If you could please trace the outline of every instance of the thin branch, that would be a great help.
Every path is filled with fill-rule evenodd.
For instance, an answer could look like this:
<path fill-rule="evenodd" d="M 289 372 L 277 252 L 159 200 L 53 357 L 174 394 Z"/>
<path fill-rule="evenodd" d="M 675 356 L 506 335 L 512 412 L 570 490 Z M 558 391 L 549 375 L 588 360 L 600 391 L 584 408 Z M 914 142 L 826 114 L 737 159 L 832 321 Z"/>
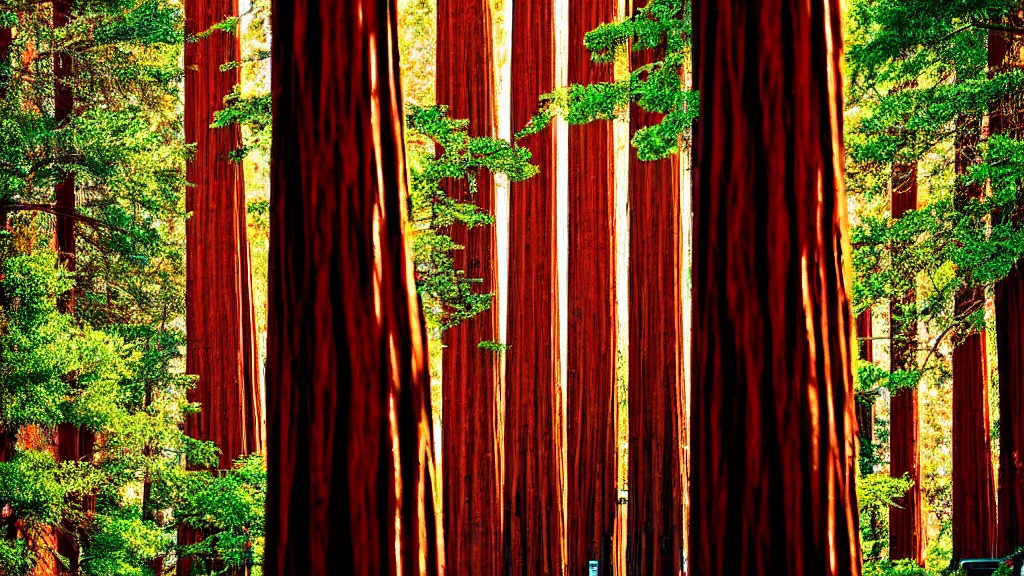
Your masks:
<path fill-rule="evenodd" d="M 0 209 L 9 213 L 23 211 L 32 211 L 46 213 L 56 216 L 61 216 L 70 218 L 73 220 L 81 222 L 97 229 L 105 228 L 112 229 L 113 227 L 94 218 L 82 215 L 72 210 L 68 210 L 55 204 L 35 203 L 9 203 L 5 204 L 0 204 Z"/>

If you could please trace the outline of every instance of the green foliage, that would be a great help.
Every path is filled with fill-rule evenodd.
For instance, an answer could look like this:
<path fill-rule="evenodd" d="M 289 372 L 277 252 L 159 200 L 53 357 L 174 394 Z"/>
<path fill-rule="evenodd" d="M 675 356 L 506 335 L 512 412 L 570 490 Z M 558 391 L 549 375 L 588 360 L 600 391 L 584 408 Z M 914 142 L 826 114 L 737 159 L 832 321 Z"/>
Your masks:
<path fill-rule="evenodd" d="M 497 138 L 468 136 L 469 121 L 448 118 L 446 106 L 426 107 L 410 106 L 407 117 L 411 172 L 410 201 L 410 237 L 417 285 L 429 327 L 440 332 L 488 309 L 493 295 L 478 290 L 481 279 L 468 277 L 465 270 L 455 269 L 453 253 L 464 248 L 453 241 L 450 235 L 450 227 L 458 225 L 470 228 L 493 225 L 494 217 L 473 203 L 478 175 L 483 171 L 507 176 L 512 182 L 524 180 L 536 174 L 538 169 L 530 163 L 532 156 L 528 149 L 516 146 Z M 457 182 L 462 182 L 467 194 L 456 197 L 449 192 Z"/>
<path fill-rule="evenodd" d="M 927 570 L 918 565 L 915 561 L 903 559 L 894 562 L 887 560 L 868 561 L 863 564 L 862 576 L 932 576 L 934 573 Z"/>
<path fill-rule="evenodd" d="M 879 560 L 882 556 L 882 550 L 888 546 L 888 512 L 890 507 L 898 507 L 896 500 L 901 497 L 914 485 L 910 478 L 892 478 L 887 474 L 867 474 L 860 477 L 857 484 L 857 497 L 860 508 L 860 528 L 862 549 L 866 560 Z M 893 574 L 902 574 L 902 572 L 893 572 Z M 867 564 L 864 571 L 867 573 Z"/>

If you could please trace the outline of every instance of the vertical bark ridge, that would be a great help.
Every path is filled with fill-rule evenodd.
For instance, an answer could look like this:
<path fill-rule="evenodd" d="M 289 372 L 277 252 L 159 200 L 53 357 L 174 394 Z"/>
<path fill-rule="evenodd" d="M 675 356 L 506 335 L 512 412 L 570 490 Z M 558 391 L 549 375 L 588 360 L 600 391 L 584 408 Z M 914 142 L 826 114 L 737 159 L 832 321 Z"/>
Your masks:
<path fill-rule="evenodd" d="M 890 507 L 890 545 L 889 554 L 891 559 L 911 559 L 924 566 L 924 545 L 919 434 L 919 395 L 917 386 L 892 394 L 890 409 L 890 475 L 895 478 L 906 476 L 914 483 L 904 496 L 896 500 L 897 505 Z M 891 328 L 891 371 L 914 369 L 917 341 L 917 320 L 903 321 L 904 311 L 913 305 L 917 295 L 911 292 L 890 304 Z M 917 164 L 896 164 L 893 169 L 891 212 L 893 218 L 898 218 L 908 211 L 917 209 Z"/>
<path fill-rule="evenodd" d="M 627 573 L 631 576 L 650 576 L 679 573 L 682 547 L 682 484 L 681 449 L 685 416 L 683 412 L 682 355 L 681 235 L 680 165 L 678 156 L 651 162 L 641 161 L 630 147 L 628 200 L 630 236 L 628 284 L 629 304 L 629 431 Z M 661 115 L 648 112 L 633 104 L 630 119 L 630 133 L 661 121 Z M 631 53 L 631 68 L 635 69 L 665 56 L 663 51 L 645 50 Z"/>
<path fill-rule="evenodd" d="M 478 347 L 480 342 L 499 340 L 499 317 L 496 227 L 482 226 L 469 230 L 458 224 L 448 231 L 454 242 L 466 248 L 453 253 L 454 269 L 465 270 L 467 277 L 481 279 L 478 291 L 495 294 L 490 309 L 443 333 L 442 378 L 442 463 L 446 559 L 452 574 L 497 575 L 501 569 L 502 524 L 501 475 L 503 441 L 501 428 L 502 404 L 498 355 Z M 437 102 L 449 106 L 450 117 L 469 119 L 471 136 L 494 136 L 496 128 L 495 89 L 491 0 L 439 0 L 437 23 Z M 478 173 L 476 194 L 471 196 L 464 181 L 445 181 L 445 191 L 454 199 L 475 203 L 486 213 L 495 214 L 494 179 L 488 172 Z"/>
<path fill-rule="evenodd" d="M 443 539 L 433 503 L 433 472 L 426 336 L 405 239 L 407 188 L 394 0 L 355 0 L 351 2 L 278 1 L 273 4 L 273 111 L 275 138 L 273 144 L 268 364 L 268 480 L 266 573 L 270 576 L 306 574 L 401 575 L 439 575 L 443 565 Z"/>
<path fill-rule="evenodd" d="M 690 573 L 699 576 L 731 574 L 811 576 L 860 574 L 858 513 L 855 490 L 856 434 L 853 382 L 853 324 L 848 288 L 851 276 L 843 179 L 840 11 L 839 0 L 767 0 L 757 3 L 733 0 L 696 3 L 693 14 L 695 86 L 703 103 L 694 138 L 693 380 L 692 384 Z"/>
<path fill-rule="evenodd" d="M 952 467 L 952 567 L 957 567 L 961 559 L 995 556 L 996 522 L 996 506 L 991 453 L 986 332 L 967 328 L 958 333 L 952 359 L 953 380 Z M 964 117 L 959 120 L 956 141 L 955 169 L 958 177 L 966 177 L 977 158 L 982 126 L 980 117 Z M 955 313 L 959 318 L 984 308 L 984 290 L 979 287 L 967 287 L 955 297 Z M 977 184 L 959 182 L 956 188 L 956 202 L 961 203 L 981 198 L 984 188 Z"/>
<path fill-rule="evenodd" d="M 616 294 L 615 159 L 613 128 L 611 122 L 594 122 L 569 128 L 568 277 L 567 428 L 567 565 L 569 574 L 585 574 L 591 559 L 600 562 L 599 574 L 612 575 L 618 474 L 616 376 L 617 317 Z M 589 2 L 572 2 L 569 7 L 569 82 L 584 84 L 615 81 L 613 65 L 594 63 L 583 43 L 585 34 L 602 23 L 613 21 L 617 15 L 617 0 L 593 0 Z"/>
<path fill-rule="evenodd" d="M 506 360 L 506 407 L 504 505 L 504 573 L 511 575 L 562 574 L 565 551 L 563 504 L 564 466 L 561 389 L 560 385 L 556 208 L 557 195 L 555 129 L 549 129 L 525 138 L 519 143 L 529 148 L 541 173 L 528 180 L 511 184 L 510 198 L 508 345 Z M 512 124 L 518 130 L 536 113 L 539 96 L 555 89 L 554 0 L 521 0 L 513 5 L 511 66 Z"/>

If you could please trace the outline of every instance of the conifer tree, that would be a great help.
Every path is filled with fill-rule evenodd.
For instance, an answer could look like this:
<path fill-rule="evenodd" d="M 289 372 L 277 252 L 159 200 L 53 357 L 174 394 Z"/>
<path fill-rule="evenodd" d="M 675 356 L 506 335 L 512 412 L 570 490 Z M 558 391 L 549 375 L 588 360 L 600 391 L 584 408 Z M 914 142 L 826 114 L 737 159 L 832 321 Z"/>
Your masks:
<path fill-rule="evenodd" d="M 843 183 L 841 37 L 839 0 L 770 0 L 758 3 L 718 0 L 693 5 L 694 87 L 700 92 L 702 105 L 694 136 L 694 303 L 689 572 L 697 576 L 725 574 L 859 575 L 861 566 L 856 495 L 855 409 L 851 368 L 855 352 L 849 292 L 846 199 Z"/>
<path fill-rule="evenodd" d="M 682 478 L 681 457 L 685 425 L 682 373 L 681 222 L 680 167 L 678 154 L 659 160 L 642 160 L 638 149 L 630 148 L 628 201 L 629 205 L 629 440 L 627 573 L 636 576 L 649 576 L 679 572 L 682 553 Z M 630 109 L 630 133 L 658 124 L 664 117 L 635 104 Z M 665 57 L 664 50 L 633 51 L 630 67 L 635 70 Z"/>
<path fill-rule="evenodd" d="M 617 334 L 616 283 L 615 163 L 613 127 L 609 121 L 569 126 L 568 280 L 567 417 L 567 565 L 570 574 L 583 574 L 593 559 L 599 561 L 601 574 L 612 574 L 613 538 L 617 505 L 618 450 L 618 405 L 616 397 L 616 356 Z M 595 0 L 588 2 L 572 2 L 569 7 L 569 83 L 574 84 L 610 83 L 615 80 L 612 64 L 594 62 L 584 44 L 586 34 L 601 24 L 615 20 L 617 13 L 617 0 Z"/>
<path fill-rule="evenodd" d="M 357 576 L 439 574 L 443 563 L 441 529 L 435 508 L 426 335 L 405 240 L 407 190 L 403 119 L 394 1 L 314 2 L 300 0 L 273 3 L 273 117 L 268 389 L 268 489 L 265 575 L 278 576 L 301 574 L 352 574 Z"/>
<path fill-rule="evenodd" d="M 505 574 L 553 574 L 563 569 L 565 550 L 563 495 L 565 464 L 559 360 L 558 284 L 557 263 L 555 130 L 547 129 L 517 141 L 531 151 L 540 173 L 532 179 L 512 184 L 510 207 L 508 337 L 506 388 L 504 510 Z M 521 0 L 513 4 L 511 65 L 512 121 L 515 127 L 526 126 L 536 111 L 539 97 L 555 89 L 555 25 L 553 0 Z"/>
<path fill-rule="evenodd" d="M 502 405 L 498 354 L 479 345 L 499 340 L 497 296 L 492 296 L 489 308 L 443 332 L 442 375 L 442 465 L 446 556 L 448 569 L 455 573 L 469 573 L 492 576 L 501 570 L 502 522 Z M 449 117 L 469 119 L 470 136 L 495 136 L 496 127 L 495 88 L 491 0 L 439 0 L 437 7 L 437 102 L 449 106 Z M 478 291 L 497 295 L 497 239 L 494 226 L 468 227 L 458 222 L 449 228 L 451 240 L 465 249 L 452 252 L 453 269 L 465 271 L 466 277 L 479 279 Z M 495 207 L 493 176 L 487 171 L 479 171 L 473 192 L 465 179 L 450 179 L 443 183 L 447 195 L 455 201 L 475 204 L 482 214 L 493 215 Z"/>

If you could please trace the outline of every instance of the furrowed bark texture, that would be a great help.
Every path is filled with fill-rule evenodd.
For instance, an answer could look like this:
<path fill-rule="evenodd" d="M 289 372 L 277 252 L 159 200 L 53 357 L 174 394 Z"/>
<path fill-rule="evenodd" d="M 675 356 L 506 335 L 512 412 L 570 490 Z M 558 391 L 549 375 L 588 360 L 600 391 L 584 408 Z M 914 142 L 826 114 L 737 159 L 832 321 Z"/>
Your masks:
<path fill-rule="evenodd" d="M 680 173 L 678 156 L 651 162 L 639 161 L 632 146 L 630 152 L 628 201 L 630 234 L 629 263 L 629 506 L 627 540 L 627 575 L 648 576 L 679 573 L 682 545 L 682 480 L 681 453 L 685 421 L 682 374 L 681 222 Z M 661 115 L 647 112 L 634 105 L 631 109 L 630 132 L 660 122 Z M 631 53 L 631 67 L 635 69 L 663 57 L 663 52 L 645 51 Z"/>
<path fill-rule="evenodd" d="M 862 463 L 867 463 L 870 459 L 874 438 L 874 423 L 875 417 L 874 400 L 876 396 L 872 395 L 869 401 L 856 401 L 856 415 L 858 427 L 859 449 Z M 868 362 L 873 362 L 873 331 L 871 310 L 869 307 L 856 317 L 856 333 L 859 340 L 859 356 L 861 361 Z M 867 469 L 862 465 L 861 474 L 870 474 L 873 470 Z"/>
<path fill-rule="evenodd" d="M 1000 454 L 998 484 L 998 533 L 997 554 L 1008 555 L 1024 543 L 1024 417 L 1024 357 L 1024 275 L 1019 261 L 1010 274 L 996 285 L 994 298 L 999 379 Z M 1024 42 L 992 30 L 989 34 L 989 62 L 990 74 L 1019 70 L 1024 64 L 1022 53 Z M 1017 101 L 1009 100 L 993 102 L 990 108 L 989 129 L 991 135 L 1004 135 L 1019 139 L 1024 128 L 1024 112 Z M 1009 24 L 1018 27 L 1024 24 L 1020 18 L 1012 18 Z"/>
<path fill-rule="evenodd" d="M 967 329 L 960 334 L 953 352 L 952 363 L 953 376 L 952 423 L 952 568 L 958 567 L 961 559 L 995 556 L 996 522 L 996 507 L 991 450 L 986 339 L 985 331 Z M 955 171 L 959 177 L 966 176 L 977 158 L 982 125 L 980 117 L 960 119 L 956 141 Z M 978 287 L 965 289 L 955 297 L 956 316 L 966 316 L 984 307 L 984 290 Z M 983 187 L 977 184 L 957 184 L 956 200 L 960 203 L 981 198 Z"/>
<path fill-rule="evenodd" d="M 856 494 L 856 428 L 852 372 L 853 322 L 848 293 L 850 277 L 843 177 L 840 10 L 839 0 L 767 0 L 757 3 L 733 0 L 698 3 L 694 11 L 694 81 L 704 103 L 694 138 L 694 344 L 692 389 L 690 575 L 707 576 L 730 574 L 810 576 L 859 574 L 861 562 Z"/>
<path fill-rule="evenodd" d="M 185 140 L 195 145 L 195 154 L 187 164 L 186 209 L 192 213 L 186 224 L 187 348 L 186 371 L 199 377 L 195 387 L 187 393 L 190 401 L 200 403 L 202 412 L 186 417 L 185 430 L 192 437 L 213 442 L 221 449 L 219 468 L 228 469 L 239 456 L 264 450 L 264 426 L 252 300 L 243 167 L 228 156 L 241 145 L 240 127 L 210 128 L 215 112 L 224 108 L 224 99 L 240 81 L 240 69 L 220 70 L 221 65 L 240 59 L 240 36 L 219 30 L 185 45 Z M 238 16 L 238 0 L 189 0 L 185 2 L 186 33 L 198 36 L 226 18 Z M 179 529 L 179 542 L 197 543 L 203 536 L 184 526 Z M 185 576 L 192 571 L 192 559 L 185 558 L 178 562 L 178 575 Z"/>
<path fill-rule="evenodd" d="M 186 191 L 186 207 L 192 214 L 186 224 L 187 250 L 187 371 L 200 377 L 194 389 L 189 392 L 190 401 L 202 403 L 202 412 L 186 419 L 186 432 L 195 438 L 214 441 L 221 450 L 220 468 L 230 468 L 236 457 L 263 450 L 263 421 L 255 341 L 247 240 L 245 195 L 242 165 L 231 160 L 228 155 L 242 144 L 239 127 L 210 128 L 215 112 L 224 108 L 224 99 L 240 80 L 239 68 L 221 72 L 220 65 L 240 59 L 239 36 L 216 30 L 207 37 L 185 44 L 185 140 L 196 145 L 195 155 L 187 164 L 187 179 L 192 185 Z M 237 0 L 189 0 L 186 4 L 186 27 L 189 34 L 200 34 L 226 18 L 238 16 Z"/>
<path fill-rule="evenodd" d="M 617 454 L 616 347 L 617 342 L 615 192 L 615 160 L 613 128 L 609 121 L 569 127 L 568 281 L 567 432 L 567 563 L 569 575 L 585 574 L 591 559 L 600 562 L 599 575 L 610 576 L 613 572 L 613 548 L 617 502 Z M 569 6 L 569 82 L 584 84 L 614 81 L 613 65 L 594 63 L 583 44 L 585 34 L 603 23 L 613 21 L 617 16 L 617 0 L 592 0 L 587 2 L 572 2 Z"/>
<path fill-rule="evenodd" d="M 328 2 L 277 0 L 273 5 L 273 142 L 268 364 L 268 493 L 265 573 L 269 576 L 315 575 L 437 575 L 443 567 L 443 541 L 432 490 L 437 486 L 432 460 L 428 362 L 425 329 L 405 240 L 407 189 L 395 0 Z"/>
<path fill-rule="evenodd" d="M 564 569 L 565 545 L 563 507 L 564 464 L 561 389 L 558 351 L 559 345 L 556 209 L 557 192 L 556 179 L 555 129 L 549 129 L 523 139 L 520 144 L 529 148 L 541 173 L 528 180 L 512 184 L 510 194 L 508 345 L 506 360 L 506 405 L 504 505 L 504 573 L 508 575 L 538 575 L 561 574 Z M 517 128 L 525 126 L 536 111 L 539 96 L 555 89 L 554 0 L 520 0 L 513 5 L 511 66 L 512 124 Z"/>
<path fill-rule="evenodd" d="M 892 395 L 890 407 L 890 475 L 895 478 L 906 476 L 914 483 L 903 497 L 896 499 L 896 506 L 889 507 L 890 543 L 889 554 L 891 559 L 911 559 L 924 566 L 924 550 L 919 433 L 919 407 L 918 388 L 901 390 Z M 914 358 L 917 336 L 916 320 L 903 320 L 904 309 L 913 305 L 916 295 L 912 292 L 890 305 L 891 327 L 891 371 L 912 369 L 915 365 Z M 892 218 L 898 218 L 908 211 L 917 209 L 917 164 L 896 164 L 893 169 L 891 208 Z"/>
<path fill-rule="evenodd" d="M 498 282 L 495 226 L 482 226 L 469 230 L 458 224 L 449 231 L 453 241 L 466 248 L 453 253 L 455 270 L 465 270 L 468 278 L 480 278 L 479 292 L 495 294 L 491 308 L 443 333 L 442 378 L 442 462 L 446 561 L 451 574 L 497 575 L 501 568 L 502 524 L 501 476 L 502 456 L 502 403 L 498 354 L 479 348 L 479 342 L 499 340 Z M 437 103 L 448 105 L 450 117 L 469 119 L 471 136 L 494 136 L 496 120 L 491 0 L 439 0 L 437 22 Z M 489 171 L 477 174 L 477 192 L 471 195 L 464 180 L 444 182 L 445 191 L 455 199 L 477 204 L 486 213 L 495 214 L 494 181 Z"/>

